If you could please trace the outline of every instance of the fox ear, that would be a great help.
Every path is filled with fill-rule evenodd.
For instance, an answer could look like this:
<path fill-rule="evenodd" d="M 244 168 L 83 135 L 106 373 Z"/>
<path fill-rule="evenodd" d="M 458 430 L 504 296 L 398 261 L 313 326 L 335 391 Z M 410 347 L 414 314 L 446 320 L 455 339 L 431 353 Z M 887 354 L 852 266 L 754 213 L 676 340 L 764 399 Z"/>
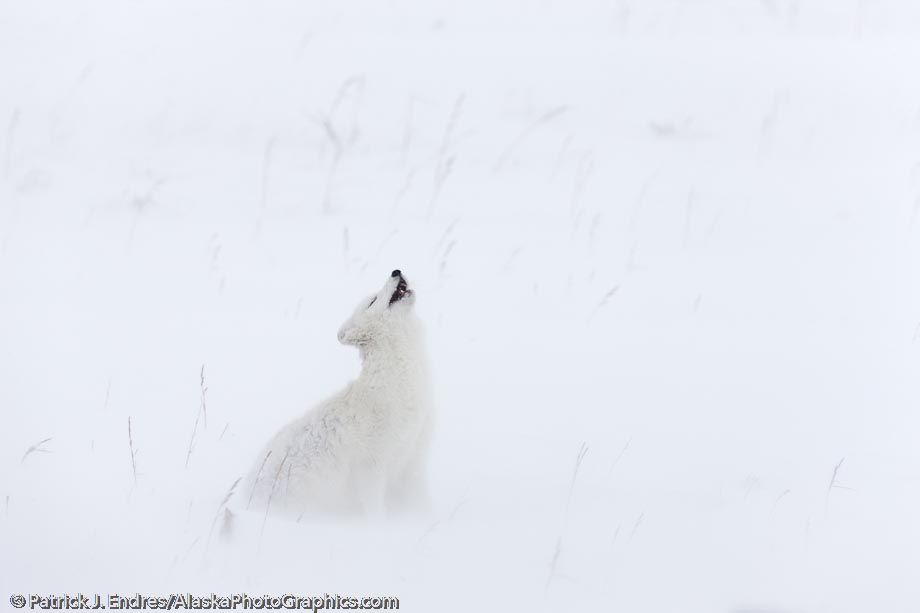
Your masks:
<path fill-rule="evenodd" d="M 358 346 L 367 342 L 368 338 L 366 332 L 359 327 L 353 319 L 349 319 L 340 328 L 337 335 L 339 342 L 345 345 L 353 345 Z"/>

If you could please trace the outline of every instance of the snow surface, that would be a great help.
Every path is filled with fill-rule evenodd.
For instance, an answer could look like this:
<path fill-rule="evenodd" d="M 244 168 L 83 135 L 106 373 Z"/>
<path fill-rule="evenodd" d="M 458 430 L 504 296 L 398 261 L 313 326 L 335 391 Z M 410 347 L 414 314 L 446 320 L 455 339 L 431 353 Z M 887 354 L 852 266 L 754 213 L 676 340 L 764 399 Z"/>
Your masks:
<path fill-rule="evenodd" d="M 0 594 L 74 591 L 395 594 L 405 611 L 912 612 L 920 611 L 920 245 L 920 4 L 890 0 L 510 1 L 109 2 L 3 2 L 0 18 Z M 434 507 L 430 518 L 385 525 L 306 525 L 242 514 L 234 541 L 224 546 L 211 531 L 223 498 L 273 431 L 357 374 L 357 352 L 338 344 L 334 334 L 361 296 L 377 287 L 393 267 L 402 269 L 418 291 L 417 307 L 427 323 L 439 408 L 431 468 Z M 204 385 L 208 420 L 198 415 Z"/>

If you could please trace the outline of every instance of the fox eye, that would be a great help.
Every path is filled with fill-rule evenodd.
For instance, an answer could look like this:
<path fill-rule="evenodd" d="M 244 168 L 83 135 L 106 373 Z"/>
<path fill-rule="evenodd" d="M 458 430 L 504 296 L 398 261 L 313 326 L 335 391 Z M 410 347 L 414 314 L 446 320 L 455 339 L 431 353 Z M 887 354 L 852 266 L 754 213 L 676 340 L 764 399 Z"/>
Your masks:
<path fill-rule="evenodd" d="M 376 301 L 377 297 L 375 296 L 370 303 L 366 308 L 367 309 L 369 309 Z"/>

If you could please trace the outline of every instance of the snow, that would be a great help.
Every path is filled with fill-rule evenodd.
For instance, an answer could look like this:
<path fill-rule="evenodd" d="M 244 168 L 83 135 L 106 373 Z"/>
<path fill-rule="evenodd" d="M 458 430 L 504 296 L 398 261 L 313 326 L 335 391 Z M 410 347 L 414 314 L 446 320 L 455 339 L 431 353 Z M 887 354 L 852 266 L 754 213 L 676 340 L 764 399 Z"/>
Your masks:
<path fill-rule="evenodd" d="M 909 2 L 751 1 L 541 2 L 96 2 L 5 3 L 0 9 L 0 458 L 0 593 L 105 593 L 236 592 L 399 596 L 402 611 L 605 610 L 751 613 L 915 611 L 920 607 L 920 388 L 919 206 L 920 8 Z M 353 305 L 399 267 L 418 291 L 417 308 L 427 324 L 439 409 L 432 464 L 432 516 L 389 524 L 304 525 L 243 513 L 231 544 L 211 533 L 222 499 L 274 431 L 358 373 L 357 353 L 334 338 Z M 208 419 L 193 433 L 204 386 Z"/>

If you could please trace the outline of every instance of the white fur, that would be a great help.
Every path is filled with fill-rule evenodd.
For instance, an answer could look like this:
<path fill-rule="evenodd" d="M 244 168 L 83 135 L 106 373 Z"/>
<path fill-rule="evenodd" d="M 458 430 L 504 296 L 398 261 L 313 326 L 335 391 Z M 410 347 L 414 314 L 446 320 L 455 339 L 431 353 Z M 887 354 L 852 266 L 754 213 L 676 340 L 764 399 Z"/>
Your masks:
<path fill-rule="evenodd" d="M 358 346 L 362 362 L 361 374 L 347 387 L 280 430 L 258 456 L 241 492 L 245 507 L 295 515 L 330 514 L 338 516 L 353 514 L 380 515 L 425 507 L 427 500 L 425 465 L 432 415 L 421 325 L 413 310 L 415 295 L 410 289 L 400 301 L 388 304 L 402 277 L 390 277 L 378 293 L 363 300 L 338 332 L 340 343 Z"/>

